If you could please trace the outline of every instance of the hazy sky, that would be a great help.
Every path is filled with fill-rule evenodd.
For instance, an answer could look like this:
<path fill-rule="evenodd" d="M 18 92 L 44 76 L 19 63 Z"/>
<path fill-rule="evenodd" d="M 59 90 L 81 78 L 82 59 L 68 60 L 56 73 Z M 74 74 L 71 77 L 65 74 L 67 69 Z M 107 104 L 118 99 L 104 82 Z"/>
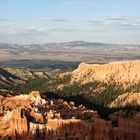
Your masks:
<path fill-rule="evenodd" d="M 0 0 L 0 42 L 13 43 L 38 43 L 57 42 L 61 42 L 79 40 L 91 41 L 96 42 L 119 43 L 129 43 L 140 44 L 140 0 Z"/>

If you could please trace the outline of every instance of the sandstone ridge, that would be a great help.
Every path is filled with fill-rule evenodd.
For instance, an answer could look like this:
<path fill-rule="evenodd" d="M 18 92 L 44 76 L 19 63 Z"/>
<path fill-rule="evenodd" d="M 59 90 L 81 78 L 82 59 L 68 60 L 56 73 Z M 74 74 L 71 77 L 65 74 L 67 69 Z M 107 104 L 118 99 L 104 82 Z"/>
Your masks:
<path fill-rule="evenodd" d="M 125 88 L 129 86 L 131 86 L 139 83 L 140 79 L 140 60 L 133 60 L 129 61 L 123 61 L 113 62 L 106 64 L 101 64 L 103 65 L 97 64 L 89 64 L 83 63 L 79 64 L 78 68 L 72 72 L 65 73 L 60 76 L 60 78 L 62 78 L 67 75 L 70 75 L 71 77 L 71 83 L 78 82 L 82 83 L 86 83 L 94 81 L 98 81 L 104 83 L 110 84 L 111 83 L 115 83 L 116 85 L 120 85 L 124 87 Z"/>

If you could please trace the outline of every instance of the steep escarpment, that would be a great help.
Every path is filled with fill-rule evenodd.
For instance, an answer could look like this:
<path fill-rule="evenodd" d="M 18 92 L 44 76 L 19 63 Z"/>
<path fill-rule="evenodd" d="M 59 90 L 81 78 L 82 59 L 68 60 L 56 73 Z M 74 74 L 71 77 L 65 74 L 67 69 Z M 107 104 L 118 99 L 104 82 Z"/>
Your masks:
<path fill-rule="evenodd" d="M 114 62 L 106 64 L 101 65 L 97 64 L 91 64 L 81 63 L 76 70 L 75 70 L 71 73 L 67 73 L 71 75 L 71 83 L 78 82 L 82 83 L 86 83 L 94 81 L 94 80 L 97 81 L 104 83 L 110 84 L 113 83 L 117 85 L 123 85 L 125 89 L 126 88 L 129 86 L 131 86 L 139 83 L 140 79 L 140 60 L 135 60 L 131 61 L 126 61 Z M 61 77 L 65 76 L 65 74 L 62 74 Z"/>
<path fill-rule="evenodd" d="M 69 72 L 61 74 L 59 78 L 47 84 L 47 89 L 54 92 L 58 93 L 60 96 L 65 97 L 75 96 L 79 96 L 93 103 L 98 104 L 105 106 L 107 106 L 113 102 L 119 95 L 126 93 L 139 93 L 140 91 L 140 60 L 135 60 L 131 61 L 122 61 L 114 62 L 106 64 L 98 65 L 100 64 L 91 64 L 81 63 L 78 67 L 77 69 L 72 72 Z"/>

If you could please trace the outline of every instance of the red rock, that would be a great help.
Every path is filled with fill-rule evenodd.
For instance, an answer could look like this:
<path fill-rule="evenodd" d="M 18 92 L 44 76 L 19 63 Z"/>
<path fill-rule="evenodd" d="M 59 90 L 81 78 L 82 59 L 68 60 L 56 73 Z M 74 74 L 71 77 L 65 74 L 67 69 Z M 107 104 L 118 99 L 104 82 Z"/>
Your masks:
<path fill-rule="evenodd" d="M 118 127 L 113 127 L 111 121 L 109 121 L 101 119 L 97 112 L 92 111 L 87 109 L 83 106 L 75 107 L 73 103 L 69 104 L 61 100 L 55 100 L 52 105 L 45 101 L 45 103 L 38 92 L 33 92 L 28 95 L 21 95 L 13 97 L 9 97 L 3 98 L 2 102 L 3 106 L 2 105 L 1 109 L 2 116 L 0 116 L 0 136 L 4 136 L 0 139 L 6 139 L 6 135 L 8 136 L 12 136 L 12 140 L 16 137 L 21 135 L 23 140 L 28 140 L 32 139 L 33 140 L 37 139 L 40 140 L 44 139 L 48 140 L 57 139 L 64 139 L 90 140 L 118 140 L 116 139 L 123 140 L 139 140 L 140 136 L 140 114 L 134 111 L 131 118 L 127 119 L 122 117 L 126 114 L 122 110 L 109 116 L 112 121 L 112 116 L 114 119 L 116 114 L 118 122 Z M 73 116 L 78 116 L 80 119 L 69 119 Z M 69 107 L 72 105 L 74 107 Z M 90 122 L 87 121 L 90 120 Z"/>

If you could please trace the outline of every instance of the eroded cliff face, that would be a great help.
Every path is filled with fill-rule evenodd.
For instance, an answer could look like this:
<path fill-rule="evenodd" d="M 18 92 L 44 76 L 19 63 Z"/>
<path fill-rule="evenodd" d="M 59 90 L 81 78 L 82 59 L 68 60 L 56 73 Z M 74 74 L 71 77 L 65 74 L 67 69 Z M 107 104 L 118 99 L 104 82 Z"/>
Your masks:
<path fill-rule="evenodd" d="M 26 95 L 21 95 L 13 97 L 12 96 L 6 97 L 1 96 L 0 99 L 0 139 L 3 140 L 10 139 L 14 140 L 18 139 L 25 140 L 32 140 L 36 139 L 41 140 L 67 140 L 65 139 L 72 140 L 118 140 L 116 139 L 123 140 L 139 140 L 140 135 L 139 130 L 140 132 L 140 113 L 136 112 L 132 113 L 132 116 L 128 118 L 124 118 L 120 115 L 110 115 L 110 120 L 105 120 L 101 119 L 97 112 L 88 109 L 81 105 L 77 107 L 74 105 L 74 101 L 69 103 L 60 99 L 58 100 L 48 100 L 42 99 L 39 92 L 34 91 Z M 113 122 L 115 119 L 113 118 L 117 118 L 117 126 L 114 127 Z"/>
<path fill-rule="evenodd" d="M 39 92 L 35 91 L 33 91 L 27 95 L 11 96 L 5 97 L 1 96 L 0 99 L 0 133 L 1 139 L 5 139 L 9 138 L 16 139 L 38 139 L 42 140 L 43 139 L 47 139 L 51 140 L 57 138 L 64 139 L 66 138 L 79 139 L 79 138 L 84 140 L 85 138 L 90 136 L 91 124 L 90 122 L 96 118 L 100 118 L 96 111 L 89 110 L 85 108 L 85 107 L 81 105 L 77 107 L 75 107 L 74 102 L 72 102 L 68 103 L 60 99 L 58 100 L 48 100 L 42 99 Z M 89 120 L 89 123 L 88 121 L 86 122 L 85 120 Z"/>
<path fill-rule="evenodd" d="M 65 73 L 60 76 L 60 78 L 62 78 L 67 75 L 70 75 L 71 77 L 71 84 L 76 83 L 74 82 L 79 82 L 82 84 L 88 83 L 93 81 L 97 81 L 108 84 L 114 83 L 114 84 L 123 86 L 125 88 L 129 86 L 133 86 L 139 83 L 140 79 L 140 60 L 134 60 L 130 61 L 122 61 L 114 62 L 106 64 L 98 65 L 100 64 L 91 64 L 81 63 L 78 67 L 77 69 L 72 72 Z"/>
<path fill-rule="evenodd" d="M 121 107 L 133 104 L 133 106 L 135 101 L 138 105 L 140 105 L 139 98 L 139 94 L 134 94 L 136 93 L 140 93 L 140 60 L 133 60 L 131 61 L 122 61 L 114 62 L 106 64 L 98 65 L 100 64 L 91 64 L 81 63 L 75 71 L 69 72 L 61 74 L 58 80 L 54 82 L 53 86 L 54 87 L 49 89 L 54 89 L 53 91 L 57 93 L 58 92 L 60 91 L 62 97 L 68 96 L 78 96 L 85 97 L 88 101 L 94 103 L 92 104 L 97 104 L 102 105 L 106 107 Z M 127 94 L 128 92 L 129 96 Z"/>

